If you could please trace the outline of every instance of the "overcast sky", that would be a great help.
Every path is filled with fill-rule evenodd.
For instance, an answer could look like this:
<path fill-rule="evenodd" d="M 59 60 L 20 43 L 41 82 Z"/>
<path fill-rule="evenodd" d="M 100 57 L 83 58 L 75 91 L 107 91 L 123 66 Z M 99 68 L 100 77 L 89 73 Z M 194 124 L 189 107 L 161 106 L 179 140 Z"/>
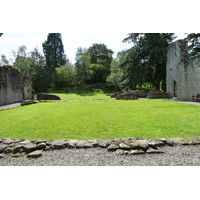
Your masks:
<path fill-rule="evenodd" d="M 115 57 L 118 52 L 122 50 L 130 48 L 132 44 L 122 42 L 125 37 L 126 39 L 127 33 L 116 33 L 110 32 L 100 33 L 102 32 L 96 33 L 86 33 L 68 32 L 66 33 L 61 33 L 65 52 L 69 60 L 74 63 L 75 55 L 78 47 L 82 47 L 87 48 L 91 46 L 95 43 L 101 43 L 106 44 L 107 47 L 115 52 L 114 57 Z M 24 45 L 27 47 L 28 52 L 32 51 L 36 46 L 41 53 L 42 51 L 42 44 L 47 38 L 48 33 L 5 33 L 1 36 L 0 41 L 0 55 L 6 55 L 9 59 L 10 55 L 10 52 L 13 50 L 17 51 L 19 46 Z M 180 38 L 184 37 L 184 35 L 180 33 L 179 34 L 178 33 L 179 37 Z"/>

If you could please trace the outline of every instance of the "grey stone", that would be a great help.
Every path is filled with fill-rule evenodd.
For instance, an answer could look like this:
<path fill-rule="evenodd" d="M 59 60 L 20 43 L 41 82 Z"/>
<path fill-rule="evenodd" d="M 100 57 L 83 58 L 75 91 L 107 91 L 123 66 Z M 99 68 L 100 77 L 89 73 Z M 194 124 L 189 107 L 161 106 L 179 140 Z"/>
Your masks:
<path fill-rule="evenodd" d="M 17 145 L 13 148 L 13 152 L 14 154 L 18 153 L 23 152 L 24 148 L 22 147 L 24 146 L 19 144 Z"/>
<path fill-rule="evenodd" d="M 60 140 L 55 140 L 51 142 L 51 144 L 54 150 L 55 149 L 61 149 L 65 148 L 66 141 Z"/>
<path fill-rule="evenodd" d="M 45 150 L 46 149 L 46 145 L 43 141 L 42 143 L 38 143 L 37 145 L 37 149 L 40 150 Z"/>
<path fill-rule="evenodd" d="M 38 150 L 34 151 L 28 154 L 27 155 L 28 158 L 37 158 L 42 156 L 42 152 L 44 151 L 41 150 Z"/>
<path fill-rule="evenodd" d="M 163 149 L 158 148 L 158 149 L 149 148 L 149 149 L 145 152 L 149 154 L 160 153 L 165 153 Z"/>
<path fill-rule="evenodd" d="M 109 151 L 113 151 L 116 150 L 120 148 L 118 144 L 117 143 L 113 143 L 111 144 L 107 147 L 108 152 Z"/>
<path fill-rule="evenodd" d="M 93 145 L 93 147 L 97 147 L 98 145 L 98 141 L 96 140 L 90 140 L 86 141 L 86 142 Z"/>
<path fill-rule="evenodd" d="M 121 149 L 132 149 L 130 148 L 132 147 L 127 144 L 123 143 L 119 143 L 120 150 Z"/>
<path fill-rule="evenodd" d="M 24 144 L 23 148 L 26 153 L 29 153 L 36 150 L 37 148 L 38 147 L 34 144 L 30 143 L 25 145 Z"/>
<path fill-rule="evenodd" d="M 160 147 L 165 145 L 166 144 L 162 141 L 156 140 L 151 140 L 153 141 L 149 141 L 148 143 L 150 147 L 155 148 Z"/>
<path fill-rule="evenodd" d="M 139 149 L 132 149 L 134 150 L 130 150 L 128 154 L 130 155 L 134 155 L 145 154 L 145 152 L 143 150 Z"/>
<path fill-rule="evenodd" d="M 112 142 L 113 141 L 107 140 L 98 140 L 98 147 L 105 148 L 109 146 Z"/>
<path fill-rule="evenodd" d="M 6 145 L 13 143 L 15 141 L 11 139 L 6 139 L 8 140 L 4 140 L 3 143 L 4 144 L 8 144 Z"/>
<path fill-rule="evenodd" d="M 3 158 L 5 158 L 5 154 L 0 154 L 0 159 Z"/>
<path fill-rule="evenodd" d="M 44 143 L 48 142 L 47 141 L 43 139 L 37 139 L 39 140 L 35 140 L 35 144 Z"/>
<path fill-rule="evenodd" d="M 145 151 L 148 149 L 149 145 L 147 140 L 132 140 L 129 144 L 130 148 L 133 149 L 141 149 Z"/>
<path fill-rule="evenodd" d="M 18 154 L 13 154 L 9 156 L 16 158 L 21 157 L 22 157 L 26 155 L 25 153 L 16 153 Z"/>
<path fill-rule="evenodd" d="M 3 153 L 4 149 L 7 148 L 7 145 L 3 144 L 0 144 L 0 153 Z"/>
<path fill-rule="evenodd" d="M 19 144 L 25 145 L 30 143 L 32 142 L 28 140 L 24 140 L 24 141 L 19 142 Z"/>
<path fill-rule="evenodd" d="M 12 153 L 12 149 L 9 147 L 8 147 L 4 149 L 4 154 L 8 154 Z"/>
<path fill-rule="evenodd" d="M 130 151 L 119 149 L 118 148 L 115 152 L 116 155 L 127 155 L 129 152 Z"/>
<path fill-rule="evenodd" d="M 93 148 L 93 146 L 94 148 L 93 143 L 90 143 L 86 142 L 83 146 L 83 148 Z"/>
<path fill-rule="evenodd" d="M 76 144 L 76 148 L 83 148 L 85 143 L 87 142 L 84 141 L 77 141 Z"/>

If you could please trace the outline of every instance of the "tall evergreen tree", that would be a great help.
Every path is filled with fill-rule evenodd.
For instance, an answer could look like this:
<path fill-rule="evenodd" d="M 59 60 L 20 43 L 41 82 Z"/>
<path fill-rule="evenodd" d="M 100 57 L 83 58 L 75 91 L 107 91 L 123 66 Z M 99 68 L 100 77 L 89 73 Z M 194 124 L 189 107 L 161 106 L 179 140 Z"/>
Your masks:
<path fill-rule="evenodd" d="M 64 46 L 63 48 L 62 38 L 60 33 L 49 33 L 47 37 L 47 40 L 42 44 L 43 48 L 44 55 L 45 55 L 47 67 L 53 72 L 54 70 L 55 72 L 55 68 L 59 67 L 65 64 L 66 64 L 66 56 L 64 52 Z"/>

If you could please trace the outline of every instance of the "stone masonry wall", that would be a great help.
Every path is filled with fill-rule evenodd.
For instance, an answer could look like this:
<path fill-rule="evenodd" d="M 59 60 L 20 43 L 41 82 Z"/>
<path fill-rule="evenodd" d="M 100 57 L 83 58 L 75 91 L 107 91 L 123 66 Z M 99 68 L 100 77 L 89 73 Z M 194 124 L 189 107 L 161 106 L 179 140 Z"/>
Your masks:
<path fill-rule="evenodd" d="M 4 67 L 0 67 L 0 106 L 13 103 L 20 102 L 23 100 L 23 91 L 21 78 L 20 73 L 18 70 L 8 66 Z"/>
<path fill-rule="evenodd" d="M 196 96 L 200 91 L 200 57 L 199 55 L 194 57 L 189 57 L 188 52 L 188 46 L 186 41 L 182 40 L 178 40 L 170 45 L 168 49 L 167 60 L 167 64 L 166 68 L 167 72 L 167 91 L 170 95 L 172 97 L 176 96 L 178 99 L 183 100 L 192 100 L 192 96 Z"/>
<path fill-rule="evenodd" d="M 33 99 L 32 90 L 32 82 L 31 80 L 27 78 L 23 78 L 18 70 L 10 66 L 2 66 L 4 67 L 0 67 L 0 106 L 1 106 L 14 103 L 21 102 L 24 100 L 28 100 Z"/>

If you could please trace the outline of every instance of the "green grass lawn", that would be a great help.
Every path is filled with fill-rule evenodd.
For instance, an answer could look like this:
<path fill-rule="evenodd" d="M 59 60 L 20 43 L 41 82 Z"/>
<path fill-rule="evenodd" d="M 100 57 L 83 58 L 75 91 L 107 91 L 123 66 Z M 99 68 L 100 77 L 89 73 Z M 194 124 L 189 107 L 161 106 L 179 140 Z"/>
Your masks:
<path fill-rule="evenodd" d="M 67 100 L 65 99 L 72 100 L 77 100 L 92 99 L 110 99 L 110 96 L 107 95 L 103 93 L 84 93 L 80 94 L 74 93 L 49 93 L 51 94 L 59 96 L 62 100 Z"/>
<path fill-rule="evenodd" d="M 200 136 L 200 106 L 184 104 L 180 103 L 163 100 L 137 100 L 135 101 L 102 101 L 70 102 L 62 102 L 40 103 L 8 110 L 0 111 L 0 138 L 20 138 L 33 140 L 34 139 L 65 139 L 70 140 L 75 139 L 79 140 L 96 139 L 110 139 L 124 137 L 161 138 L 191 137 Z"/>

